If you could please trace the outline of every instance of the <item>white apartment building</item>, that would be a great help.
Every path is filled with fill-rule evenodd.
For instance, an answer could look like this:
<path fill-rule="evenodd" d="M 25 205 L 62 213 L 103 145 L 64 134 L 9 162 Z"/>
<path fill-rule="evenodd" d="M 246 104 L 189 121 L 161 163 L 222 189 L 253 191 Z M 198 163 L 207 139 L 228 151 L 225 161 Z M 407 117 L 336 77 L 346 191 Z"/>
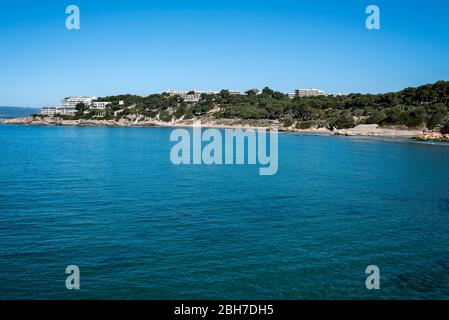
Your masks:
<path fill-rule="evenodd" d="M 52 115 L 56 114 L 57 110 L 57 108 L 52 106 L 45 106 L 41 108 L 41 110 L 40 114 L 45 115 Z"/>
<path fill-rule="evenodd" d="M 317 89 L 299 89 L 295 91 L 296 96 L 302 97 L 306 97 L 321 96 L 325 95 L 325 92 L 321 90 Z"/>
<path fill-rule="evenodd" d="M 95 101 L 97 102 L 92 102 L 91 107 L 91 109 L 98 109 L 103 110 L 105 109 L 107 105 L 112 104 L 109 102 Z"/>
<path fill-rule="evenodd" d="M 80 103 L 84 103 L 85 105 L 90 107 L 92 103 L 92 101 L 96 99 L 95 97 L 76 96 L 78 97 L 67 97 L 62 100 L 60 104 L 57 108 L 57 113 L 63 115 L 70 115 L 75 113 L 76 111 L 76 105 Z"/>
<path fill-rule="evenodd" d="M 178 96 L 182 98 L 185 102 L 199 102 L 200 99 L 202 94 L 216 94 L 219 92 L 211 91 L 202 91 L 198 90 L 182 91 L 176 91 L 168 90 L 167 93 L 171 96 Z"/>
<path fill-rule="evenodd" d="M 183 98 L 185 102 L 199 102 L 200 99 L 203 92 L 197 91 L 194 91 L 187 93 Z"/>
<path fill-rule="evenodd" d="M 89 109 L 105 110 L 107 105 L 111 104 L 110 102 L 102 101 L 93 101 L 97 97 L 76 96 L 78 97 L 67 97 L 60 101 L 60 105 L 55 107 L 53 106 L 45 106 L 41 108 L 41 115 L 53 115 L 57 114 L 62 115 L 73 115 L 76 111 L 76 105 L 80 103 L 84 103 Z M 124 105 L 124 101 L 119 101 L 119 105 Z"/>

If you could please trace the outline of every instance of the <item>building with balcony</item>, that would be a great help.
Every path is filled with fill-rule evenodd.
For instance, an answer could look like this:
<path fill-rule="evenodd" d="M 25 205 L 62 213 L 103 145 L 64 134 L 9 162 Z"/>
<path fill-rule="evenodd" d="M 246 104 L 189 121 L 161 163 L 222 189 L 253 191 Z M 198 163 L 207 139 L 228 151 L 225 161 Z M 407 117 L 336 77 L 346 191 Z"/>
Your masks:
<path fill-rule="evenodd" d="M 45 106 L 41 108 L 41 110 L 40 114 L 45 115 L 52 115 L 56 114 L 57 110 L 57 107 L 49 106 Z"/>
<path fill-rule="evenodd" d="M 71 115 L 75 113 L 76 111 L 76 105 L 80 103 L 84 103 L 85 105 L 89 107 L 92 105 L 92 101 L 96 99 L 95 97 L 77 96 L 75 97 L 67 97 L 62 100 L 60 104 L 57 108 L 56 113 L 63 115 Z"/>
<path fill-rule="evenodd" d="M 321 90 L 317 89 L 299 89 L 295 91 L 295 95 L 298 97 L 307 97 L 320 96 L 324 96 L 325 94 L 325 92 Z"/>
<path fill-rule="evenodd" d="M 189 102 L 194 103 L 199 102 L 200 99 L 202 94 L 217 94 L 217 92 L 211 91 L 189 90 L 191 91 L 175 91 L 169 90 L 168 89 L 167 93 L 170 97 L 177 96 L 181 98 L 186 102 Z"/>
<path fill-rule="evenodd" d="M 90 106 L 91 109 L 97 109 L 102 110 L 106 109 L 106 106 L 112 103 L 109 102 L 97 101 L 96 102 L 92 102 L 92 104 Z"/>

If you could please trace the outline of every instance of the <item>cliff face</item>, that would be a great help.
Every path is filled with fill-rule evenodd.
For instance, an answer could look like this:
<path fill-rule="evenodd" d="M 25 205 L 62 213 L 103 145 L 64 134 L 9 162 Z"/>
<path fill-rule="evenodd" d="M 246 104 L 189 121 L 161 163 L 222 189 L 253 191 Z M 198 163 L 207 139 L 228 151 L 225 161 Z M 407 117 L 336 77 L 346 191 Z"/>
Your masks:
<path fill-rule="evenodd" d="M 383 128 L 376 124 L 371 125 L 360 125 L 353 128 L 349 129 L 336 130 L 333 134 L 337 135 L 354 136 L 378 136 L 408 138 L 412 138 L 417 137 L 424 132 L 421 130 L 405 130 L 392 127 L 393 128 Z"/>
<path fill-rule="evenodd" d="M 426 141 L 434 141 L 449 142 L 449 134 L 443 134 L 439 132 L 433 131 L 426 131 L 421 133 L 417 136 L 418 141 L 419 140 Z"/>

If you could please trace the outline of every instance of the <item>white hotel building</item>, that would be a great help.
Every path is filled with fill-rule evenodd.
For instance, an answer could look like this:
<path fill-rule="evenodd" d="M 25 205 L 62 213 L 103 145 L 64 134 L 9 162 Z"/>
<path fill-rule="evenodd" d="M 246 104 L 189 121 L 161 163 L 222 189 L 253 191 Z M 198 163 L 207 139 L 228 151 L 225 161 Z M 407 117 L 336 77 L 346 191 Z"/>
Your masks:
<path fill-rule="evenodd" d="M 299 89 L 295 91 L 295 95 L 298 97 L 307 97 L 320 96 L 324 96 L 325 94 L 325 92 L 321 90 L 317 89 Z"/>
<path fill-rule="evenodd" d="M 171 96 L 178 96 L 182 98 L 185 102 L 199 102 L 200 99 L 202 94 L 215 94 L 219 92 L 211 91 L 201 91 L 197 90 L 185 91 L 176 91 L 168 90 L 167 93 Z"/>
<path fill-rule="evenodd" d="M 44 106 L 46 107 L 42 107 L 41 110 L 40 114 L 45 115 L 52 115 L 56 114 L 57 108 L 58 107 L 48 106 Z"/>
<path fill-rule="evenodd" d="M 61 100 L 60 105 L 56 107 L 51 106 L 41 107 L 41 115 L 52 115 L 56 114 L 65 115 L 73 115 L 76 111 L 76 104 L 83 103 L 90 108 L 101 109 L 105 109 L 106 105 L 110 103 L 106 102 L 93 102 L 97 97 L 75 96 L 73 97 L 67 97 Z"/>
<path fill-rule="evenodd" d="M 80 103 L 83 103 L 87 106 L 89 106 L 93 103 L 91 102 L 97 98 L 93 97 L 77 96 L 79 97 L 67 97 L 62 100 L 59 107 L 57 107 L 57 113 L 61 114 L 62 115 L 71 115 L 75 113 L 76 111 L 76 105 Z"/>
<path fill-rule="evenodd" d="M 98 102 L 93 102 L 91 105 L 91 109 L 97 109 L 102 110 L 106 109 L 106 106 L 112 103 L 108 102 L 96 101 Z"/>

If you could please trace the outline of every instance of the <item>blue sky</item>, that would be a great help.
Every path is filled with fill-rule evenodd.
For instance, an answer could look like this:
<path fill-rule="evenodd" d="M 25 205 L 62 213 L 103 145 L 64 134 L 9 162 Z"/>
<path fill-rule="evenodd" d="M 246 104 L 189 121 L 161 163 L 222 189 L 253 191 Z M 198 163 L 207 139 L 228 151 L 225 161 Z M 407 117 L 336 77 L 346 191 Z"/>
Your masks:
<path fill-rule="evenodd" d="M 62 97 L 72 95 L 86 95 L 101 96 L 128 93 L 145 95 L 170 89 L 187 89 L 192 88 L 218 90 L 223 88 L 240 90 L 268 86 L 284 92 L 306 87 L 320 88 L 328 92 L 385 92 L 442 80 L 449 80 L 449 25 L 447 21 L 449 0 L 416 1 L 392 0 L 373 1 L 350 0 L 341 1 L 329 0 L 300 1 L 208 0 L 157 1 L 117 0 L 26 1 L 16 0 L 2 3 L 0 7 L 0 105 L 35 106 L 56 104 Z M 65 7 L 71 4 L 79 5 L 81 13 L 81 30 L 69 31 L 65 28 Z M 375 31 L 365 29 L 365 8 L 371 4 L 379 5 L 381 12 L 381 30 Z"/>

